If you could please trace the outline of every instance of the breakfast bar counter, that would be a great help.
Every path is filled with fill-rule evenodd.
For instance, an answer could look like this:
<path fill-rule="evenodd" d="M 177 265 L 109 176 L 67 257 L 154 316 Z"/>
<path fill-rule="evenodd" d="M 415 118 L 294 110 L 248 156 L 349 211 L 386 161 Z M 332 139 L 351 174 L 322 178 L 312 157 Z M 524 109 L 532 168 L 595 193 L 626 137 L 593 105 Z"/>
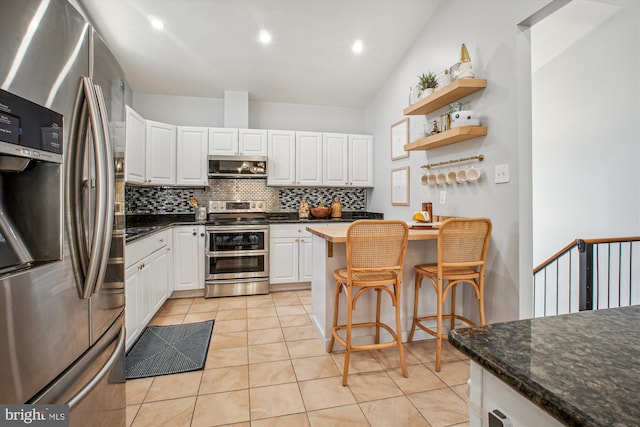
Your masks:
<path fill-rule="evenodd" d="M 312 281 L 312 303 L 314 327 L 326 346 L 331 338 L 335 289 L 333 270 L 346 267 L 346 231 L 350 224 L 331 224 L 308 226 L 307 230 L 312 234 L 313 268 Z M 434 228 L 422 228 L 418 229 L 410 229 L 407 249 L 404 266 L 401 299 L 401 316 L 404 342 L 410 329 L 413 310 L 414 282 L 414 266 L 421 263 L 435 262 L 437 258 L 437 244 L 438 230 Z M 375 309 L 375 299 L 365 295 L 358 302 L 358 307 L 354 314 L 354 322 L 370 319 Z M 373 329 L 361 328 L 353 332 L 360 342 L 373 342 Z M 383 304 L 382 318 L 390 324 L 394 324 L 394 311 L 390 304 Z M 435 312 L 435 298 L 421 298 L 421 310 Z M 422 340 L 432 337 L 421 330 L 417 330 L 413 340 Z M 346 314 L 342 309 L 338 320 L 344 323 Z M 345 307 L 343 302 L 340 307 Z"/>
<path fill-rule="evenodd" d="M 638 362 L 640 347 L 640 306 L 630 306 L 516 321 L 451 331 L 449 337 L 450 343 L 471 358 L 470 404 L 470 426 L 486 425 L 487 412 L 498 409 L 510 419 L 514 426 L 637 426 L 640 422 L 640 405 L 637 397 L 640 386 L 640 366 Z"/>

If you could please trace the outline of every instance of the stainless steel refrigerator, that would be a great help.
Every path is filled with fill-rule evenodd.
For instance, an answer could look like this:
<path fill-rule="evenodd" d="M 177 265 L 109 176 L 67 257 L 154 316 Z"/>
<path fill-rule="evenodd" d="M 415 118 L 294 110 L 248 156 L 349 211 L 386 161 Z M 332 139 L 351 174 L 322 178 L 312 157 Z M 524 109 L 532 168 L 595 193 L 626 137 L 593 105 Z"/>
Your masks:
<path fill-rule="evenodd" d="M 2 0 L 0 19 L 0 198 L 0 404 L 69 404 L 70 424 L 76 426 L 125 426 L 124 325 L 124 104 L 132 98 L 120 67 L 96 32 L 67 0 Z M 34 123 L 34 117 L 54 117 L 43 124 Z"/>

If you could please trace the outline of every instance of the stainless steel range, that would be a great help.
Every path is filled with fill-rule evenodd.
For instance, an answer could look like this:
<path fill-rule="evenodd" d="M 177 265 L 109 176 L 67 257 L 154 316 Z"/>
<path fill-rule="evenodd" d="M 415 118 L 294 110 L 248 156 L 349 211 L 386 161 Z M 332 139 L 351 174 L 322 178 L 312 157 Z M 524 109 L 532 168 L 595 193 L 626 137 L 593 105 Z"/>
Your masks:
<path fill-rule="evenodd" d="M 268 271 L 269 261 L 268 249 L 269 245 L 269 229 L 264 201 L 210 201 L 208 219 L 206 228 L 205 283 L 205 297 L 212 297 L 265 294 L 269 291 Z"/>

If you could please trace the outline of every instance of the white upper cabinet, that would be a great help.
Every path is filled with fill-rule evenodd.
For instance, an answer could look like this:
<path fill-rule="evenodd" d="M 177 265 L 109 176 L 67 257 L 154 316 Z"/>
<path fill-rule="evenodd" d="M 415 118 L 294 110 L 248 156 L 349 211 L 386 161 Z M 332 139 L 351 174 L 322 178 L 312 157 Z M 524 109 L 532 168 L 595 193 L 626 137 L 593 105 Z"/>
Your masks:
<path fill-rule="evenodd" d="M 209 138 L 208 145 L 209 143 L 208 155 L 237 155 L 239 148 L 238 129 L 232 128 L 209 128 Z"/>
<path fill-rule="evenodd" d="M 338 186 L 369 187 L 373 186 L 373 138 L 369 135 L 359 135 L 337 134 L 325 133 L 323 136 L 323 182 L 325 186 Z"/>
<path fill-rule="evenodd" d="M 155 185 L 175 185 L 176 179 L 176 126 L 154 121 L 146 120 L 146 163 L 147 183 Z"/>
<path fill-rule="evenodd" d="M 125 178 L 127 182 L 144 184 L 146 179 L 146 156 L 145 152 L 146 142 L 146 122 L 144 118 L 130 107 L 126 105 L 125 134 L 126 143 L 125 156 Z"/>
<path fill-rule="evenodd" d="M 208 144 L 208 128 L 204 127 L 188 127 L 178 126 L 177 131 L 176 184 L 183 186 L 204 186 L 208 185 L 208 166 L 207 162 Z"/>
<path fill-rule="evenodd" d="M 296 185 L 311 186 L 319 186 L 323 184 L 322 179 L 322 133 L 316 132 L 296 132 Z"/>
<path fill-rule="evenodd" d="M 238 154 L 246 156 L 267 156 L 267 138 L 268 140 L 267 130 L 255 129 L 238 129 Z"/>
<path fill-rule="evenodd" d="M 327 186 L 346 186 L 349 180 L 348 175 L 348 134 L 343 134 L 323 133 L 323 183 Z"/>
<path fill-rule="evenodd" d="M 373 187 L 374 182 L 373 173 L 373 137 L 370 135 L 349 135 L 348 140 L 349 141 L 348 148 L 348 185 L 356 187 Z"/>
<path fill-rule="evenodd" d="M 295 131 L 286 131 L 268 130 L 268 157 L 267 166 L 268 170 L 267 185 L 282 186 L 294 185 L 296 177 L 295 173 L 296 169 L 295 164 L 296 160 L 295 151 Z"/>

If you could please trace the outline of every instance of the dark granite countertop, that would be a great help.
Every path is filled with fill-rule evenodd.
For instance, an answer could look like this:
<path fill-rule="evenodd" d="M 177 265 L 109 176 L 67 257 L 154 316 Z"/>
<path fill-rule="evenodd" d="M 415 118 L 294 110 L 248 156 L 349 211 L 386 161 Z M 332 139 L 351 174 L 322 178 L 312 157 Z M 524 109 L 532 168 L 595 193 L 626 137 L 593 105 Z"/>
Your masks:
<path fill-rule="evenodd" d="M 564 424 L 571 426 L 640 426 L 640 362 L 640 305 L 495 324 L 482 327 L 457 329 L 450 332 L 449 337 L 451 344 Z"/>
<path fill-rule="evenodd" d="M 161 229 L 175 225 L 204 225 L 207 221 L 195 221 L 195 214 L 134 214 L 132 215 L 127 215 L 125 220 L 126 228 L 126 242 L 131 242 L 148 235 Z M 327 218 L 321 219 L 314 218 L 308 219 L 299 219 L 297 212 L 277 212 L 267 213 L 267 218 L 270 224 L 301 223 L 328 222 L 352 222 L 358 219 L 382 219 L 384 214 L 362 211 L 351 211 L 349 212 L 343 212 L 342 218 L 336 219 Z"/>

